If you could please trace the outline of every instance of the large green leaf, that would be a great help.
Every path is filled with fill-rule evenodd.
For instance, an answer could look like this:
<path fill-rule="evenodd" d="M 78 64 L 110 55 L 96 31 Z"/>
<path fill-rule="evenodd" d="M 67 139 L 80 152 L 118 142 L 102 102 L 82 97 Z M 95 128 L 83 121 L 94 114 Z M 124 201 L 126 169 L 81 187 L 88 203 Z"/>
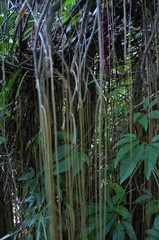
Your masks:
<path fill-rule="evenodd" d="M 68 155 L 72 155 L 73 154 L 75 150 L 75 146 L 72 144 L 64 144 L 60 146 L 59 146 L 57 150 L 57 160 L 60 161 L 64 158 L 68 156 Z M 53 155 L 53 161 L 56 162 L 56 152 L 54 152 Z"/>
<path fill-rule="evenodd" d="M 65 158 L 64 158 L 58 162 L 59 163 L 54 166 L 54 170 L 53 172 L 55 175 L 67 172 L 68 170 L 69 172 L 72 167 L 72 172 L 74 177 L 81 169 L 84 163 L 88 161 L 89 159 L 88 155 L 84 154 L 86 153 L 79 152 L 75 151 L 77 152 L 74 152 L 69 156 Z"/>
<path fill-rule="evenodd" d="M 144 194 L 140 196 L 134 201 L 134 204 L 140 204 L 151 199 L 151 196 L 147 195 L 148 194 Z"/>
<path fill-rule="evenodd" d="M 130 137 L 130 136 L 125 137 L 120 140 L 114 145 L 114 149 L 120 146 L 126 144 L 124 143 L 129 143 L 137 139 L 136 135 L 132 134 L 134 135 Z"/>
<path fill-rule="evenodd" d="M 18 178 L 18 181 L 26 180 L 30 180 L 31 179 L 35 176 L 35 172 L 33 168 L 30 168 L 30 171 L 24 174 Z"/>
<path fill-rule="evenodd" d="M 138 137 L 134 134 L 128 133 L 127 134 L 123 134 L 124 139 L 125 138 L 128 138 L 132 140 L 137 138 Z"/>
<path fill-rule="evenodd" d="M 157 110 L 155 110 L 149 113 L 149 117 L 153 119 L 159 119 L 159 111 Z"/>
<path fill-rule="evenodd" d="M 133 119 L 134 123 L 141 117 L 142 113 L 140 112 L 138 112 L 134 114 Z"/>
<path fill-rule="evenodd" d="M 114 164 L 116 168 L 121 159 L 127 155 L 127 153 L 131 152 L 134 147 L 139 144 L 139 140 L 137 140 L 133 141 L 130 145 L 130 143 L 126 144 L 120 148 L 119 152 L 118 153 L 114 163 Z"/>
<path fill-rule="evenodd" d="M 127 208 L 123 207 L 125 206 L 117 205 L 119 206 L 114 206 L 113 211 L 114 209 L 114 213 L 115 212 L 123 217 L 123 219 L 131 219 L 131 217 L 132 217 Z"/>
<path fill-rule="evenodd" d="M 114 221 L 115 221 L 115 217 L 113 213 L 112 214 L 109 214 L 109 216 L 111 216 L 111 218 L 109 218 L 110 220 L 106 222 L 106 226 L 105 226 L 105 235 L 107 235 L 109 233 Z M 107 216 L 107 219 L 108 219 L 108 216 Z M 108 214 L 107 215 L 108 215 Z"/>
<path fill-rule="evenodd" d="M 150 109 L 154 106 L 159 102 L 159 97 L 157 97 L 150 103 L 149 108 Z"/>
<path fill-rule="evenodd" d="M 151 144 L 150 144 L 146 146 L 144 157 L 144 170 L 147 180 L 150 178 L 151 174 L 154 169 L 157 159 L 158 153 L 159 152 L 158 149 Z"/>
<path fill-rule="evenodd" d="M 143 143 L 141 144 L 140 145 L 135 147 L 132 152 L 132 155 L 129 156 L 129 158 L 122 159 L 120 163 L 120 183 L 122 183 L 135 171 L 138 164 L 143 160 L 144 156 L 144 145 Z"/>
<path fill-rule="evenodd" d="M 123 225 L 119 222 L 115 225 L 117 226 L 115 230 L 114 229 L 113 240 L 125 240 L 125 233 Z"/>
<path fill-rule="evenodd" d="M 148 118 L 146 114 L 142 114 L 138 119 L 138 122 L 141 124 L 145 131 L 146 133 L 148 126 Z"/>
<path fill-rule="evenodd" d="M 79 152 L 74 158 L 72 164 L 72 168 L 73 176 L 76 176 L 77 172 L 78 174 L 79 172 L 84 164 L 84 163 L 89 161 L 89 159 L 88 155 L 82 152 Z"/>
<path fill-rule="evenodd" d="M 114 196 L 112 198 L 112 203 L 113 205 L 117 205 L 120 200 L 120 203 L 123 202 L 125 203 L 126 201 L 126 197 L 125 190 L 123 188 L 123 187 L 116 183 L 110 182 L 108 182 L 108 187 L 109 185 L 110 190 L 114 190 L 115 192 Z"/>
<path fill-rule="evenodd" d="M 151 142 L 154 143 L 159 141 L 159 135 L 155 135 L 152 139 Z"/>
<path fill-rule="evenodd" d="M 123 220 L 121 221 L 127 234 L 130 238 L 130 239 L 135 240 L 137 239 L 136 236 L 135 232 L 132 225 L 128 222 Z"/>
<path fill-rule="evenodd" d="M 151 229 L 144 232 L 146 232 L 146 233 L 153 237 L 155 238 L 153 239 L 159 240 L 159 230 L 155 229 Z"/>
<path fill-rule="evenodd" d="M 57 166 L 54 166 L 54 169 L 53 174 L 56 175 L 67 172 L 68 171 L 70 171 L 70 167 L 71 167 L 74 156 L 73 153 L 70 157 L 66 158 L 64 158 L 55 165 Z"/>
<path fill-rule="evenodd" d="M 65 131 L 58 131 L 57 134 L 57 138 L 62 140 L 66 143 L 73 143 L 73 140 L 77 141 L 77 132 L 73 133 L 69 133 Z"/>
<path fill-rule="evenodd" d="M 143 99 L 143 109 L 146 110 L 148 109 L 149 105 L 149 98 L 147 97 Z"/>

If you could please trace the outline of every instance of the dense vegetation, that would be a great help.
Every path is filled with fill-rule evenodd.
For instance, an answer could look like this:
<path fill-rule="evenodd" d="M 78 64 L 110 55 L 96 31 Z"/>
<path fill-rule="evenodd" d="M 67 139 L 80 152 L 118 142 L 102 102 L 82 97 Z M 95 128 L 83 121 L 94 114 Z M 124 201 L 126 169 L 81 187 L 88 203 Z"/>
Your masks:
<path fill-rule="evenodd" d="M 139 0 L 63 0 L 49 1 L 38 0 L 28 1 L 7 0 L 0 2 L 0 63 L 1 67 L 0 82 L 0 221 L 0 239 L 53 240 L 62 239 L 89 240 L 116 239 L 121 240 L 128 239 L 159 240 L 159 200 L 158 196 L 159 182 L 159 30 L 159 1 Z"/>

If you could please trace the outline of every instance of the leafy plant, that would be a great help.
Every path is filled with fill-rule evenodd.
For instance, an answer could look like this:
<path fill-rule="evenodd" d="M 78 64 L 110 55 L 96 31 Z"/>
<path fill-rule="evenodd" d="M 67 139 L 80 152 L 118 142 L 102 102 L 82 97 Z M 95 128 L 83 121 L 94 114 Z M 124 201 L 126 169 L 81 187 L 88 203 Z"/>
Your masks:
<path fill-rule="evenodd" d="M 154 227 L 150 229 L 145 231 L 145 233 L 150 237 L 148 237 L 144 240 L 158 240 L 159 238 L 159 214 L 157 214 L 154 220 L 153 226 Z"/>
<path fill-rule="evenodd" d="M 132 134 L 124 134 L 122 139 L 117 142 L 114 147 L 115 149 L 119 148 L 114 164 L 116 168 L 119 163 L 120 163 L 120 183 L 123 183 L 126 179 L 134 174 L 138 167 L 143 161 L 144 165 L 144 173 L 147 179 L 148 180 L 154 170 L 155 166 L 156 165 L 159 152 L 159 144 L 158 146 L 159 137 L 158 135 L 154 136 L 149 144 L 142 142 L 138 139 L 136 135 Z"/>
<path fill-rule="evenodd" d="M 53 174 L 56 175 L 64 173 L 68 171 L 72 171 L 73 176 L 76 176 L 79 172 L 85 163 L 88 163 L 89 159 L 88 155 L 83 152 L 80 150 L 78 148 L 75 144 L 69 143 L 71 144 L 66 143 L 68 144 L 63 144 L 59 146 L 55 152 L 53 154 L 53 166 L 54 164 Z M 65 132 L 58 132 L 57 134 L 59 138 L 65 141 L 66 142 L 72 142 L 73 140 L 73 135 Z"/>
<path fill-rule="evenodd" d="M 135 240 L 136 239 L 136 235 L 133 228 L 132 223 L 131 225 L 132 216 L 131 214 L 124 205 L 126 204 L 126 194 L 124 190 L 121 186 L 117 184 L 109 181 L 106 187 L 106 207 L 104 204 L 101 206 L 97 203 L 91 203 L 87 206 L 88 212 L 88 217 L 89 221 L 88 222 L 87 229 L 88 239 L 92 239 L 97 240 L 106 237 L 111 237 L 111 239 L 118 239 L 125 240 L 127 235 L 131 239 Z M 101 229 L 102 227 L 102 231 L 101 233 L 97 233 L 96 231 L 99 227 L 100 224 L 102 224 Z M 100 213 L 99 208 L 100 210 L 101 208 L 101 216 Z"/>
<path fill-rule="evenodd" d="M 159 110 L 152 110 L 153 107 L 158 103 L 159 99 L 157 96 L 153 101 L 149 102 L 149 98 L 148 97 L 143 100 L 143 107 L 140 112 L 135 113 L 133 117 L 133 119 L 134 123 L 139 122 L 144 129 L 145 131 L 146 132 L 148 128 L 148 121 L 149 117 L 151 119 L 159 119 Z"/>

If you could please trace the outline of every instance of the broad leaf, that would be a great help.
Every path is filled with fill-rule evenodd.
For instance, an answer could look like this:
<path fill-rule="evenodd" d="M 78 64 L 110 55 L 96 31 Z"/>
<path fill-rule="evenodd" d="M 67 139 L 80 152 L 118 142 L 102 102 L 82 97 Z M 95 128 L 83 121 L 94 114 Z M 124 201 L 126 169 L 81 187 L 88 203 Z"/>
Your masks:
<path fill-rule="evenodd" d="M 150 178 L 151 174 L 154 169 L 157 159 L 158 153 L 158 149 L 152 145 L 150 144 L 146 146 L 144 158 L 144 169 L 147 180 Z"/>
<path fill-rule="evenodd" d="M 115 230 L 114 229 L 113 240 L 124 240 L 125 238 L 125 233 L 123 225 L 119 222 L 115 225 L 117 226 Z"/>
<path fill-rule="evenodd" d="M 31 167 L 29 172 L 24 174 L 20 177 L 19 176 L 18 181 L 26 180 L 30 180 L 31 179 L 35 176 L 35 171 L 34 173 L 33 167 L 32 169 Z"/>
<path fill-rule="evenodd" d="M 153 137 L 151 141 L 153 143 L 158 142 L 159 140 L 159 135 L 157 135 Z"/>
<path fill-rule="evenodd" d="M 137 239 L 136 236 L 135 232 L 132 225 L 128 222 L 123 220 L 122 219 L 122 223 L 127 234 L 130 238 L 130 239 L 135 240 Z"/>
<path fill-rule="evenodd" d="M 64 158 L 60 161 L 58 162 L 54 168 L 53 174 L 56 175 L 63 173 L 67 173 L 65 172 L 70 171 L 70 167 L 71 167 L 74 155 L 72 155 L 68 158 Z"/>
<path fill-rule="evenodd" d="M 135 112 L 133 119 L 134 123 L 141 117 L 142 113 L 138 112 L 136 114 Z"/>
<path fill-rule="evenodd" d="M 128 133 L 123 135 L 124 138 L 128 138 L 132 140 L 132 139 L 136 139 L 138 137 L 134 134 Z"/>
<path fill-rule="evenodd" d="M 153 237 L 154 237 L 154 239 L 158 240 L 159 238 L 159 230 L 155 229 L 152 229 L 145 231 L 146 233 Z"/>
<path fill-rule="evenodd" d="M 114 209 L 113 207 L 114 212 L 115 212 L 120 215 L 125 219 L 128 219 L 129 218 L 130 220 L 131 216 L 131 215 L 127 209 L 128 208 L 126 208 L 123 206 L 117 205 L 119 206 L 114 206 Z"/>
<path fill-rule="evenodd" d="M 76 176 L 77 172 L 78 174 L 79 172 L 84 164 L 84 163 L 89 161 L 89 159 L 88 155 L 82 152 L 79 152 L 75 157 L 73 160 L 72 164 L 72 168 L 73 176 Z"/>
<path fill-rule="evenodd" d="M 157 142 L 153 143 L 151 143 L 151 146 L 156 147 L 154 148 L 158 149 L 158 154 L 159 152 L 159 143 Z"/>
<path fill-rule="evenodd" d="M 134 201 L 134 204 L 140 204 L 146 201 L 151 199 L 151 196 L 144 194 L 140 196 Z"/>
<path fill-rule="evenodd" d="M 140 141 L 136 140 L 134 141 L 130 144 L 131 143 L 126 144 L 120 148 L 119 152 L 118 153 L 114 163 L 114 164 L 116 168 L 118 164 L 121 159 L 126 156 L 126 154 L 130 152 L 131 150 L 132 152 L 132 150 L 135 146 L 139 144 L 139 142 Z"/>
<path fill-rule="evenodd" d="M 136 168 L 141 161 L 143 160 L 144 156 L 144 145 L 143 143 L 133 149 L 132 151 L 132 155 L 129 156 L 129 158 L 122 159 L 120 163 L 120 184 L 124 182 L 127 178 L 131 176 L 131 175 L 136 169 Z"/>
<path fill-rule="evenodd" d="M 138 117 L 138 122 L 141 124 L 145 131 L 146 133 L 148 126 L 148 118 L 146 114 L 142 114 L 140 117 L 139 119 Z"/>
<path fill-rule="evenodd" d="M 149 117 L 153 119 L 159 119 L 159 111 L 157 110 L 155 110 L 149 113 Z"/>
<path fill-rule="evenodd" d="M 78 152 L 77 151 L 73 153 L 68 157 L 64 158 L 60 161 L 58 163 L 54 168 L 54 171 L 53 172 L 55 175 L 67 172 L 68 171 L 70 171 L 71 166 L 72 168 L 73 177 L 74 176 L 80 171 L 84 163 L 89 160 L 89 159 L 88 155 L 84 154 L 86 153 Z"/>
<path fill-rule="evenodd" d="M 74 140 L 76 141 L 77 139 L 77 133 L 73 134 L 75 133 L 69 133 L 65 131 L 58 131 L 57 134 L 57 138 L 62 140 L 66 143 L 73 143 L 73 139 Z"/>
<path fill-rule="evenodd" d="M 150 103 L 149 108 L 150 109 L 154 106 L 159 102 L 159 97 L 157 97 Z"/>
<path fill-rule="evenodd" d="M 57 160 L 59 161 L 68 156 L 68 155 L 72 155 L 73 154 L 75 150 L 75 146 L 72 144 L 64 144 L 60 146 L 59 146 L 57 150 Z M 53 155 L 53 161 L 56 161 L 56 152 L 54 152 Z"/>
<path fill-rule="evenodd" d="M 149 98 L 147 96 L 145 99 L 144 97 L 143 104 L 143 109 L 146 110 L 148 109 L 149 105 Z"/>
<path fill-rule="evenodd" d="M 120 146 L 126 144 L 124 143 L 129 143 L 137 139 L 136 135 L 135 135 L 132 137 L 127 136 L 129 137 L 125 137 L 120 140 L 114 145 L 114 149 Z"/>

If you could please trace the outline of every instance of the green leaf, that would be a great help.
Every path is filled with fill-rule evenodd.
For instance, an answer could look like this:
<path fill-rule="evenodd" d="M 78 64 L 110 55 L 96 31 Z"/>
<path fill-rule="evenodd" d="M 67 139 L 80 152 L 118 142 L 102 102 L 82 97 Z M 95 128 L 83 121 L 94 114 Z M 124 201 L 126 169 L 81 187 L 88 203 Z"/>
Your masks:
<path fill-rule="evenodd" d="M 124 143 L 128 143 L 131 144 L 129 143 L 137 139 L 136 135 L 132 135 L 134 136 L 132 137 L 127 136 L 129 137 L 125 137 L 120 140 L 114 145 L 114 149 L 120 146 L 126 144 Z"/>
<path fill-rule="evenodd" d="M 157 97 L 150 103 L 149 108 L 150 109 L 154 106 L 159 102 L 159 97 Z"/>
<path fill-rule="evenodd" d="M 20 177 L 19 176 L 18 181 L 27 180 L 29 180 L 33 178 L 34 176 L 35 178 L 35 173 L 33 168 L 30 168 L 30 171 L 28 173 L 24 174 Z"/>
<path fill-rule="evenodd" d="M 153 137 L 151 141 L 153 143 L 158 142 L 159 140 L 159 135 L 157 135 Z"/>
<path fill-rule="evenodd" d="M 147 96 L 145 99 L 144 97 L 143 104 L 143 109 L 146 110 L 148 109 L 149 105 L 149 98 Z"/>
<path fill-rule="evenodd" d="M 34 203 L 36 200 L 36 194 L 34 193 L 30 193 L 30 196 L 25 199 L 25 202 L 30 203 Z"/>
<path fill-rule="evenodd" d="M 134 201 L 134 204 L 140 204 L 146 201 L 151 199 L 151 196 L 144 194 L 140 196 Z"/>
<path fill-rule="evenodd" d="M 68 171 L 70 171 L 71 166 L 72 168 L 73 177 L 74 176 L 80 171 L 84 163 L 89 160 L 88 154 L 87 156 L 85 153 L 79 152 L 75 151 L 77 152 L 70 153 L 72 154 L 68 157 L 64 158 L 60 161 L 58 163 L 58 168 L 57 165 L 54 167 L 54 172 L 53 172 L 55 175 L 67 172 Z"/>
<path fill-rule="evenodd" d="M 139 119 L 138 117 L 138 122 L 141 124 L 145 131 L 146 133 L 148 126 L 148 118 L 146 114 L 142 114 L 140 117 Z"/>
<path fill-rule="evenodd" d="M 155 239 L 158 240 L 159 238 L 159 230 L 155 229 L 151 229 L 146 231 L 145 232 L 153 237 L 157 238 Z"/>
<path fill-rule="evenodd" d="M 88 155 L 82 152 L 79 152 L 74 158 L 72 164 L 72 168 L 73 176 L 76 176 L 77 172 L 78 174 L 79 172 L 83 166 L 85 162 L 88 162 L 89 160 L 89 159 Z"/>
<path fill-rule="evenodd" d="M 117 205 L 119 206 L 114 206 L 113 211 L 114 209 L 114 213 L 115 212 L 123 217 L 124 219 L 131 218 L 131 215 L 127 209 L 128 208 L 123 207 L 125 206 Z"/>
<path fill-rule="evenodd" d="M 73 154 L 75 150 L 75 146 L 72 144 L 64 144 L 60 146 L 59 146 L 57 150 L 57 160 L 60 161 L 64 158 L 68 156 L 68 155 L 72 155 Z M 53 155 L 53 161 L 56 162 L 56 152 L 54 152 Z"/>
<path fill-rule="evenodd" d="M 107 217 L 105 218 L 108 219 L 108 218 L 111 220 L 107 221 L 106 219 L 106 221 L 105 231 L 106 229 L 105 234 L 106 235 L 109 233 L 112 226 L 115 220 L 115 217 L 113 213 L 111 214 L 109 214 L 109 216 L 107 216 L 108 214 L 106 215 Z M 109 217 L 110 215 L 111 218 L 110 219 Z"/>
<path fill-rule="evenodd" d="M 64 7 L 66 7 L 70 5 L 70 4 L 74 4 L 75 2 L 75 0 L 66 0 L 63 4 Z"/>
<path fill-rule="evenodd" d="M 115 225 L 117 226 L 115 230 L 114 229 L 113 240 L 125 240 L 125 233 L 123 225 L 119 222 Z"/>
<path fill-rule="evenodd" d="M 157 159 L 158 153 L 158 149 L 152 145 L 150 144 L 146 146 L 144 158 L 144 170 L 147 180 L 150 178 L 151 174 L 154 169 Z"/>
<path fill-rule="evenodd" d="M 121 221 L 127 234 L 130 238 L 130 239 L 135 240 L 137 239 L 136 236 L 135 232 L 132 225 L 128 222 L 123 220 Z"/>
<path fill-rule="evenodd" d="M 57 134 L 57 138 L 62 140 L 66 143 L 73 143 L 73 140 L 75 140 L 76 142 L 77 138 L 77 133 L 73 134 L 75 133 L 69 134 L 68 132 L 62 131 L 58 131 Z"/>
<path fill-rule="evenodd" d="M 159 152 L 159 143 L 157 142 L 149 144 L 158 150 L 158 154 Z"/>
<path fill-rule="evenodd" d="M 133 120 L 134 124 L 138 119 L 140 116 L 141 118 L 142 113 L 138 112 L 134 114 Z"/>
<path fill-rule="evenodd" d="M 154 224 L 154 228 L 158 230 L 159 230 L 159 214 L 155 217 Z"/>
<path fill-rule="evenodd" d="M 21 68 L 19 71 L 18 69 L 10 80 L 8 84 L 9 92 L 11 90 L 15 81 L 20 74 L 21 72 Z"/>
<path fill-rule="evenodd" d="M 129 138 L 130 140 L 135 139 L 138 137 L 134 134 L 126 133 L 128 134 L 124 134 L 123 137 L 125 138 Z"/>
<path fill-rule="evenodd" d="M 122 159 L 120 163 L 120 184 L 122 184 L 136 169 L 139 163 L 143 160 L 144 156 L 144 152 L 145 146 L 143 143 L 141 144 L 140 145 L 135 147 L 132 151 L 132 157 L 130 154 L 129 158 Z M 131 160 L 130 158 L 131 156 Z"/>
<path fill-rule="evenodd" d="M 0 144 L 3 144 L 5 141 L 6 140 L 2 137 L 0 137 Z"/>
<path fill-rule="evenodd" d="M 149 113 L 149 117 L 153 119 L 159 119 L 159 110 L 155 110 Z"/>
<path fill-rule="evenodd" d="M 115 192 L 115 194 L 112 198 L 113 202 L 113 206 L 114 205 L 118 204 L 119 200 L 121 202 L 119 203 L 124 202 L 125 204 L 126 200 L 126 196 L 125 191 L 123 188 L 123 187 L 116 183 L 110 182 L 108 182 L 108 188 L 109 186 L 110 190 L 114 190 Z"/>
<path fill-rule="evenodd" d="M 70 170 L 72 159 L 72 155 L 70 158 L 62 159 L 62 160 L 58 162 L 58 165 L 54 167 L 54 169 L 53 174 L 56 175 L 63 173 L 64 173 Z"/>
<path fill-rule="evenodd" d="M 130 152 L 135 146 L 139 144 L 139 142 L 140 141 L 136 140 L 134 141 L 130 144 L 131 143 L 126 144 L 120 148 L 119 152 L 118 153 L 114 163 L 114 164 L 116 168 L 118 164 L 121 159 L 125 156 L 126 156 L 126 154 Z"/>

